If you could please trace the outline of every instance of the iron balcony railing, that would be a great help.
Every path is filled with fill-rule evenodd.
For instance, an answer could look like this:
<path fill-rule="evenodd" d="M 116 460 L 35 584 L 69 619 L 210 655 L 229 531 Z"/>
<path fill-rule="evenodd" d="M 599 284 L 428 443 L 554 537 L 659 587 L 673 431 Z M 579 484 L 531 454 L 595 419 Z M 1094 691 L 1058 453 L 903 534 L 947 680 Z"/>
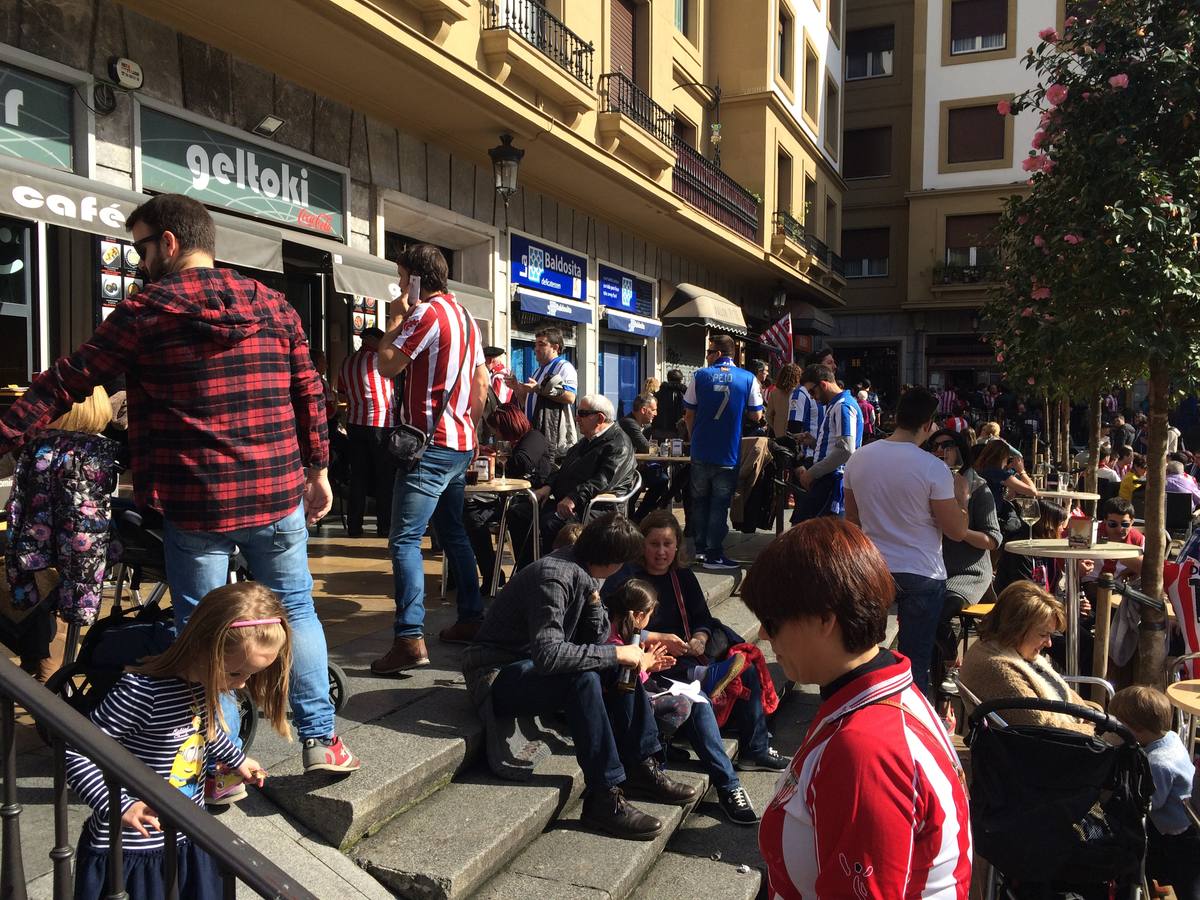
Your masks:
<path fill-rule="evenodd" d="M 805 241 L 805 227 L 786 210 L 778 210 L 773 213 L 772 220 L 776 234 L 782 234 L 799 244 L 803 245 Z"/>
<path fill-rule="evenodd" d="M 110 808 L 109 897 L 125 897 L 121 832 L 120 792 L 123 788 L 146 803 L 159 817 L 166 840 L 165 858 L 167 898 L 179 897 L 177 830 L 214 858 L 223 876 L 223 896 L 233 898 L 238 880 L 263 897 L 317 900 L 313 895 L 226 826 L 194 804 L 60 698 L 29 677 L 8 659 L 0 659 L 0 753 L 3 777 L 0 835 L 0 896 L 20 900 L 27 898 L 21 843 L 15 740 L 15 706 L 22 706 L 52 738 L 54 843 L 48 854 L 52 862 L 53 897 L 66 899 L 72 895 L 72 863 L 75 836 L 69 832 L 65 753 L 68 744 L 94 761 L 105 776 Z"/>
<path fill-rule="evenodd" d="M 985 284 L 1000 281 L 1000 267 L 994 263 L 982 263 L 975 265 L 961 265 L 943 264 L 935 266 L 933 272 L 933 283 L 940 286 L 957 285 Z"/>
<path fill-rule="evenodd" d="M 759 222 L 758 199 L 696 150 L 676 136 L 674 143 L 677 159 L 673 174 L 673 191 L 690 205 L 750 240 L 757 240 Z"/>
<path fill-rule="evenodd" d="M 601 75 L 599 81 L 602 111 L 622 113 L 669 148 L 673 146 L 674 118 L 621 71 Z"/>
<path fill-rule="evenodd" d="M 592 88 L 594 47 L 591 42 L 586 42 L 534 0 L 490 0 L 487 6 L 487 29 L 507 29 L 517 34 L 587 87 Z"/>
<path fill-rule="evenodd" d="M 845 264 L 841 256 L 834 252 L 788 212 L 783 210 L 777 210 L 772 217 L 775 233 L 784 235 L 803 246 L 822 263 L 838 275 L 845 278 Z"/>

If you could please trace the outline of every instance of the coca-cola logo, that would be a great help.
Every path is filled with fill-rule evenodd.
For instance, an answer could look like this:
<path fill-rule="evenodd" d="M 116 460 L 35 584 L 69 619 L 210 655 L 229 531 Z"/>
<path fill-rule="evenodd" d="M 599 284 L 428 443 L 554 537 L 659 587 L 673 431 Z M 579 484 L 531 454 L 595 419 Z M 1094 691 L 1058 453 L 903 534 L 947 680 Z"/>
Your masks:
<path fill-rule="evenodd" d="M 306 209 L 301 209 L 297 214 L 296 220 L 299 225 L 330 234 L 334 234 L 333 217 L 333 213 L 314 213 Z"/>

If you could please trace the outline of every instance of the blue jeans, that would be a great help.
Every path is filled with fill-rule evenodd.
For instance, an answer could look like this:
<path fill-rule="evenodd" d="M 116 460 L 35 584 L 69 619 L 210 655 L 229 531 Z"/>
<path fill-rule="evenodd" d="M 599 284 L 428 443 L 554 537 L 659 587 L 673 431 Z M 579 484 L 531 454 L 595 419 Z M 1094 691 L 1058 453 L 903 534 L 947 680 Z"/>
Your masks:
<path fill-rule="evenodd" d="M 576 757 L 589 789 L 597 790 L 622 784 L 626 777 L 624 764 L 633 765 L 661 751 L 657 727 L 648 697 L 640 681 L 635 680 L 635 690 L 627 693 L 614 689 L 616 672 L 587 671 L 558 674 L 539 674 L 532 660 L 521 660 L 502 667 L 492 686 L 492 698 L 496 714 L 504 716 L 538 715 L 562 711 L 566 715 L 573 739 Z"/>
<path fill-rule="evenodd" d="M 898 650 L 910 660 L 914 684 L 927 696 L 929 692 L 932 654 L 944 601 L 946 583 L 944 579 L 936 579 L 908 573 L 892 573 L 897 587 L 896 599 L 899 619 Z"/>
<path fill-rule="evenodd" d="M 292 652 L 289 699 L 296 730 L 301 739 L 330 737 L 334 732 L 334 711 L 329 692 L 328 655 L 324 631 L 316 613 L 312 596 L 312 580 L 307 561 L 307 532 L 303 504 L 274 524 L 217 533 L 179 529 L 168 520 L 165 524 L 165 560 L 177 631 L 181 632 L 201 599 L 212 590 L 227 584 L 230 557 L 239 548 L 248 562 L 255 581 L 274 590 L 286 611 L 291 630 Z M 239 718 L 231 693 L 222 696 L 222 711 L 236 743 Z"/>
<path fill-rule="evenodd" d="M 465 474 L 473 453 L 429 445 L 416 469 L 412 473 L 397 472 L 393 498 L 389 541 L 392 560 L 396 606 L 395 636 L 407 638 L 422 638 L 424 631 L 424 572 L 420 544 L 428 525 L 432 522 L 446 557 L 456 588 L 459 621 L 473 621 L 482 618 L 482 603 L 474 553 L 463 522 Z"/>
<path fill-rule="evenodd" d="M 736 488 L 737 468 L 692 461 L 691 468 L 692 521 L 696 553 L 714 557 L 723 556 L 723 543 L 728 531 L 728 517 L 731 501 Z"/>
<path fill-rule="evenodd" d="M 740 786 L 740 781 L 725 750 L 719 728 L 710 703 L 695 703 L 692 707 L 691 714 L 681 729 L 696 752 L 702 765 L 707 769 L 714 785 L 721 791 L 730 791 Z"/>

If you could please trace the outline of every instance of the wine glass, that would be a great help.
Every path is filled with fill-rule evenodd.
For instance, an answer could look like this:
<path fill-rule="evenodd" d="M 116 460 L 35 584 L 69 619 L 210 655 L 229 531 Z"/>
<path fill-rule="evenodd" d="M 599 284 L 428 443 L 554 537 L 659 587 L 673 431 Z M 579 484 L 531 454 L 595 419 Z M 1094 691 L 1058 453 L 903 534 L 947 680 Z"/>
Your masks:
<path fill-rule="evenodd" d="M 502 440 L 496 442 L 496 457 L 497 477 L 502 481 L 505 477 L 505 466 L 512 450 L 512 442 Z"/>
<path fill-rule="evenodd" d="M 1014 506 L 1021 520 L 1029 526 L 1030 536 L 1032 539 L 1032 526 L 1040 520 L 1041 516 L 1040 504 L 1036 498 L 1023 496 L 1019 496 L 1012 499 Z"/>

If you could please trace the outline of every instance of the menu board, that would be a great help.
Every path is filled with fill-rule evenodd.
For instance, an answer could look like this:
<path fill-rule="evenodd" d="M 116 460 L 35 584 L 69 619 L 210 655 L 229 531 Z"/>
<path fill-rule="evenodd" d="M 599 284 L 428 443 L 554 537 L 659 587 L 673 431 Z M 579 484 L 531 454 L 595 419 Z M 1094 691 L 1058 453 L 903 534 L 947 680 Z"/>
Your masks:
<path fill-rule="evenodd" d="M 132 298 L 142 289 L 143 281 L 136 269 L 141 259 L 130 242 L 97 238 L 98 249 L 97 294 L 97 315 L 99 321 L 105 320 L 122 300 Z"/>

